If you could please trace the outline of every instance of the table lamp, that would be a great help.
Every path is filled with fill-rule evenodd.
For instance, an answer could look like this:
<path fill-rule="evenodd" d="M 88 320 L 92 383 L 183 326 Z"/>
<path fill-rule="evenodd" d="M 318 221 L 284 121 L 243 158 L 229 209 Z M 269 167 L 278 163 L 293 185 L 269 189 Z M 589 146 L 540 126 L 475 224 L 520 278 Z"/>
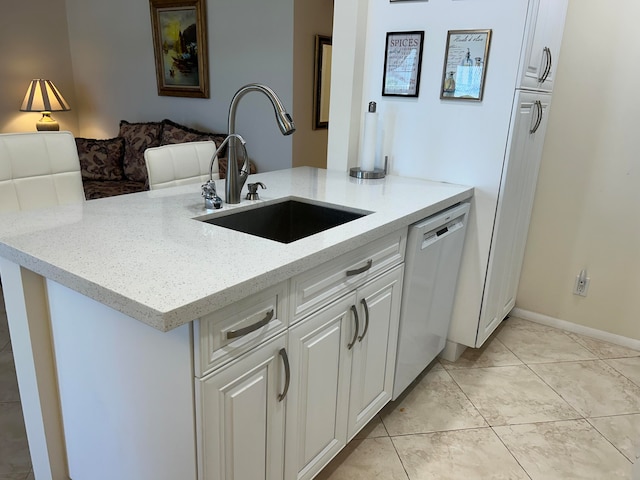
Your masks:
<path fill-rule="evenodd" d="M 32 112 L 42 112 L 42 117 L 36 124 L 37 131 L 59 131 L 59 125 L 51 116 L 51 111 L 66 111 L 70 110 L 70 106 L 62 96 L 59 91 L 50 80 L 35 79 L 31 81 L 21 107 L 19 111 Z"/>

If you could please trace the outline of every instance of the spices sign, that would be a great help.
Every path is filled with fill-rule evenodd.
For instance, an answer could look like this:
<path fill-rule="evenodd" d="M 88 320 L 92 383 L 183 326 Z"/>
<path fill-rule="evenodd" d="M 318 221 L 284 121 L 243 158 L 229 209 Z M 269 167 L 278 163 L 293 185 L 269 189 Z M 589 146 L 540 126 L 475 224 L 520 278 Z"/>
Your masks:
<path fill-rule="evenodd" d="M 418 97 L 419 89 L 423 47 L 424 41 L 424 31 L 410 31 L 406 32 L 387 32 L 384 67 L 382 95 L 389 96 Z"/>

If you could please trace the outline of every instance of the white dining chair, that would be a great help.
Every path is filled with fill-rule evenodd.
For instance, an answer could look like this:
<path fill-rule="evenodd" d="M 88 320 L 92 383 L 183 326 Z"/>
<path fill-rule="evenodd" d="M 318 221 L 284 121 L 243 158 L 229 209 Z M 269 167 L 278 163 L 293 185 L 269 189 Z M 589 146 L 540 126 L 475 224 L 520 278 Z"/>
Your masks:
<path fill-rule="evenodd" d="M 5 212 L 17 211 L 83 202 L 85 199 L 76 144 L 73 135 L 69 132 L 44 132 L 0 134 L 0 213 Z"/>
<path fill-rule="evenodd" d="M 209 178 L 209 171 L 211 160 L 216 150 L 216 145 L 212 140 L 202 142 L 191 142 L 154 147 L 146 149 L 144 154 L 149 180 L 149 186 L 152 190 L 194 183 L 205 183 Z M 213 166 L 213 179 L 219 179 L 218 159 L 215 158 Z"/>
<path fill-rule="evenodd" d="M 17 374 L 30 451 L 47 453 L 36 458 L 33 464 L 34 472 L 47 470 L 41 466 L 41 459 L 49 455 L 57 460 L 58 471 L 63 472 L 63 451 L 59 449 L 52 453 L 51 445 L 59 445 L 63 435 L 59 415 L 60 407 L 58 403 L 57 386 L 46 381 L 53 357 L 48 320 L 44 303 L 27 305 L 19 299 L 24 297 L 23 281 L 16 281 L 17 277 L 25 276 L 30 278 L 29 289 L 45 292 L 44 280 L 36 281 L 36 274 L 3 262 L 2 280 L 9 279 L 4 285 L 0 282 L 0 298 L 4 299 L 11 335 L 12 353 Z M 0 134 L 0 214 L 67 204 L 81 203 L 85 201 L 79 160 L 75 140 L 71 132 L 44 132 Z M 29 310 L 29 315 L 21 314 Z"/>
<path fill-rule="evenodd" d="M 60 132 L 44 132 L 0 134 L 0 213 L 20 211 L 81 202 L 85 200 L 80 168 L 80 164 L 74 137 L 69 131 Z"/>

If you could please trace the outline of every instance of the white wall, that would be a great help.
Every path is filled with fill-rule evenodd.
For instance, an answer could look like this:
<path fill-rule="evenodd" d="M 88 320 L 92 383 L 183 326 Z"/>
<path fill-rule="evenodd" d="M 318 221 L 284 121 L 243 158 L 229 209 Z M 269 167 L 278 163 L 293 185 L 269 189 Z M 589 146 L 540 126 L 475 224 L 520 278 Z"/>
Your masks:
<path fill-rule="evenodd" d="M 42 114 L 19 112 L 20 107 L 30 81 L 36 78 L 48 79 L 54 82 L 71 107 L 72 111 L 52 113 L 53 118 L 57 120 L 62 130 L 78 131 L 78 113 L 72 74 L 64 0 L 37 0 L 24 2 L 4 2 L 0 16 L 0 44 L 4 46 L 0 51 L 0 84 L 2 92 L 0 96 L 0 133 L 35 131 L 35 124 L 40 118 Z"/>
<path fill-rule="evenodd" d="M 640 101 L 636 91 L 640 65 L 636 59 L 640 45 L 635 26 L 640 15 L 640 4 L 635 0 L 620 0 L 614 5 L 594 0 L 570 0 L 559 68 L 529 237 L 517 303 L 518 307 L 611 333 L 640 339 L 640 277 L 636 273 L 640 266 L 640 213 L 640 170 L 635 142 Z M 341 129 L 329 133 L 329 168 L 344 170 L 356 164 L 361 113 L 352 109 L 355 104 L 360 108 L 369 97 L 375 100 L 381 80 L 382 37 L 386 31 L 424 29 L 431 35 L 434 28 L 426 28 L 430 18 L 423 16 L 416 22 L 417 12 L 435 9 L 444 1 L 369 4 L 367 0 L 337 2 L 334 32 L 334 71 L 331 119 Z M 392 144 L 404 140 L 404 146 L 391 148 L 393 173 L 444 179 L 428 160 L 440 154 L 441 146 L 429 128 L 440 120 L 434 117 L 434 79 L 422 81 L 420 97 L 427 94 L 431 99 L 394 101 L 395 113 L 387 106 L 387 116 L 402 116 L 402 131 Z M 592 279 L 588 298 L 571 295 L 575 275 L 586 266 Z M 493 71 L 491 57 L 486 85 L 488 89 L 498 81 L 502 71 Z M 485 7 L 488 1 L 478 2 L 446 2 L 452 5 Z M 460 119 L 466 119 L 473 106 L 460 106 L 456 112 Z M 466 25 L 453 25 L 449 28 L 483 28 L 476 20 Z M 444 45 L 433 45 L 435 51 L 424 54 L 442 56 Z M 363 53 L 372 51 L 378 58 L 363 60 Z M 370 26 L 359 24 L 363 17 L 357 12 L 364 12 Z M 441 67 L 435 59 L 435 75 L 441 75 Z M 371 39 L 372 24 L 379 37 Z M 335 84 L 342 85 L 342 90 L 335 94 Z M 492 97 L 487 89 L 484 104 Z M 494 15 L 500 6 L 487 10 Z M 391 9 L 408 14 L 393 15 Z M 382 16 L 366 9 L 385 12 Z M 362 99 L 358 85 L 364 85 Z"/>
<path fill-rule="evenodd" d="M 351 59 L 344 58 L 344 63 L 362 61 L 362 74 L 360 79 L 336 79 L 336 83 L 360 85 L 352 90 L 352 101 L 332 102 L 330 130 L 335 117 L 348 119 L 343 131 L 351 127 L 350 135 L 339 131 L 340 141 L 336 141 L 336 132 L 330 131 L 329 152 L 350 152 L 340 161 L 338 155 L 329 155 L 330 169 L 343 169 L 356 165 L 361 123 L 365 106 L 370 100 L 377 101 L 381 127 L 378 133 L 380 158 L 389 155 L 391 174 L 443 181 L 474 186 L 475 190 L 459 281 L 458 296 L 453 315 L 456 342 L 475 345 L 476 328 L 481 304 L 492 233 L 515 89 L 518 82 L 518 72 L 528 1 L 487 0 L 470 2 L 443 0 L 431 0 L 427 2 L 369 2 L 365 40 Z M 489 54 L 483 102 L 440 99 L 445 50 L 448 30 L 491 29 L 493 38 Z M 382 96 L 382 85 L 386 32 L 425 31 L 419 96 L 404 98 Z M 347 67 L 335 68 L 332 72 L 347 77 Z M 334 55 L 340 55 L 340 45 L 336 44 Z M 355 103 L 361 106 L 360 111 L 352 111 Z M 349 4 L 356 5 L 359 0 L 354 0 Z M 334 37 L 341 38 L 334 30 Z"/>
<path fill-rule="evenodd" d="M 66 0 L 69 29 L 69 39 L 78 103 L 81 136 L 103 138 L 116 136 L 121 118 L 132 122 L 168 119 L 196 128 L 226 133 L 229 102 L 237 89 L 248 82 L 264 83 L 273 88 L 287 107 L 293 108 L 293 0 L 272 0 L 265 2 L 250 0 L 207 0 L 207 16 L 211 99 L 200 99 L 157 96 L 149 3 L 126 0 Z M 240 102 L 237 117 L 237 131 L 245 137 L 249 154 L 261 171 L 289 168 L 292 161 L 292 139 L 279 133 L 270 102 L 261 94 L 251 93 Z"/>
<path fill-rule="evenodd" d="M 636 0 L 617 0 L 615 4 L 593 0 L 570 0 L 553 100 L 517 302 L 518 307 L 589 327 L 640 340 L 640 158 L 637 144 L 640 108 L 638 92 L 640 39 L 637 34 L 637 21 L 640 17 L 640 3 Z M 571 295 L 575 277 L 581 268 L 587 268 L 591 279 L 587 298 Z"/>

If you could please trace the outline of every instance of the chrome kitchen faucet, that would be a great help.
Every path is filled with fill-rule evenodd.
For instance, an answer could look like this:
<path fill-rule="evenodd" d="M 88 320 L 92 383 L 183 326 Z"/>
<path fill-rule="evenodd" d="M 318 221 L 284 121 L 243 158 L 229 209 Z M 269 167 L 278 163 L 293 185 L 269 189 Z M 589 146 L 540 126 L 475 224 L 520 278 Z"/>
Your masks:
<path fill-rule="evenodd" d="M 234 204 L 240 203 L 240 196 L 242 188 L 249 174 L 250 164 L 243 141 L 241 144 L 243 147 L 245 156 L 243 165 L 239 173 L 238 169 L 236 155 L 236 139 L 240 136 L 235 133 L 235 121 L 237 106 L 241 98 L 247 93 L 251 91 L 257 91 L 266 95 L 272 103 L 280 130 L 283 135 L 291 135 L 295 130 L 295 125 L 290 115 L 285 109 L 279 98 L 271 88 L 261 84 L 249 84 L 240 88 L 233 97 L 230 104 L 228 120 L 228 129 L 229 135 L 227 139 L 232 138 L 229 142 L 228 155 L 227 170 L 225 182 L 225 200 L 227 203 Z"/>

